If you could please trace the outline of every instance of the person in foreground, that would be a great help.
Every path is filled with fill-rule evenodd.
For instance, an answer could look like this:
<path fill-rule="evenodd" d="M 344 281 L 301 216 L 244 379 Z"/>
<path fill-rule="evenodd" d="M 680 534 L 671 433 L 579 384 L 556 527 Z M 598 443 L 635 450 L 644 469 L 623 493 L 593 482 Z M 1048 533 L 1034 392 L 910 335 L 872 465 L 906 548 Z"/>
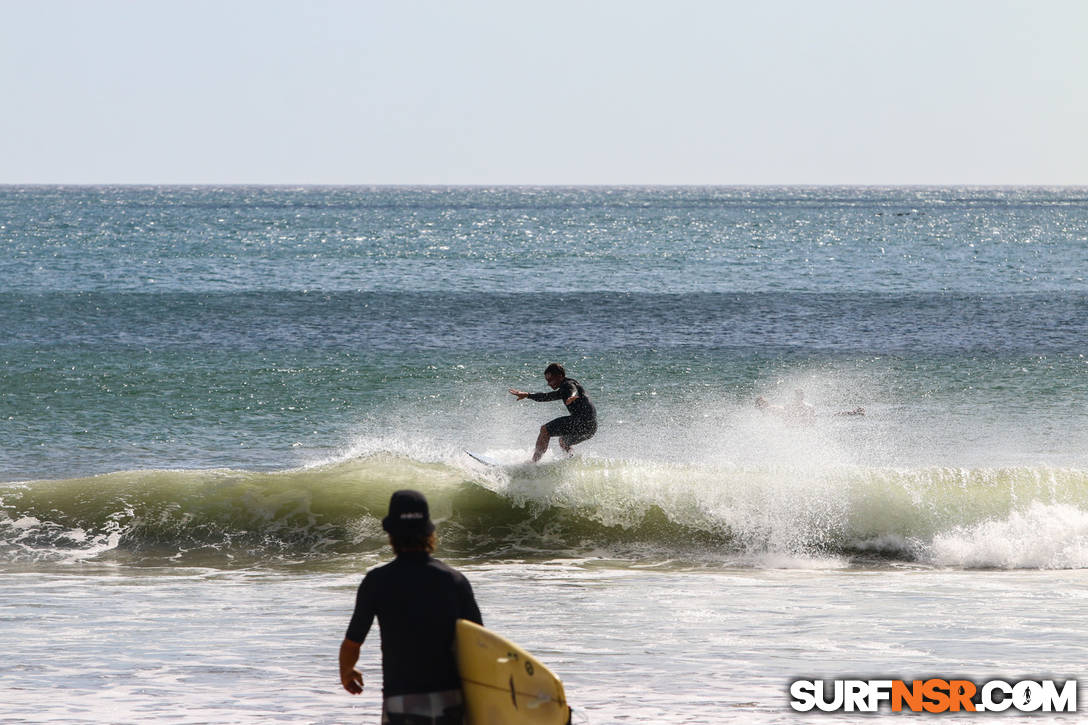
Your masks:
<path fill-rule="evenodd" d="M 553 392 L 543 393 L 530 393 L 512 388 L 508 391 L 520 401 L 526 398 L 539 402 L 562 400 L 567 408 L 569 415 L 553 419 L 541 427 L 532 458 L 534 462 L 539 461 L 548 447 L 551 437 L 560 436 L 559 445 L 568 455 L 572 455 L 571 447 L 591 438 L 597 431 L 596 410 L 582 385 L 575 380 L 567 377 L 563 366 L 553 362 L 547 366 L 544 372 L 545 380 Z"/>
<path fill-rule="evenodd" d="M 363 691 L 363 674 L 355 668 L 364 641 L 377 615 L 381 637 L 383 684 L 382 725 L 462 725 L 464 714 L 461 686 L 454 650 L 456 619 L 463 618 L 482 625 L 481 615 L 468 580 L 459 572 L 431 556 L 437 543 L 426 497 L 415 490 L 401 490 L 392 494 L 388 515 L 381 521 L 397 557 L 391 562 L 367 572 L 358 590 L 355 608 L 339 653 L 340 682 L 346 691 L 356 695 Z"/>

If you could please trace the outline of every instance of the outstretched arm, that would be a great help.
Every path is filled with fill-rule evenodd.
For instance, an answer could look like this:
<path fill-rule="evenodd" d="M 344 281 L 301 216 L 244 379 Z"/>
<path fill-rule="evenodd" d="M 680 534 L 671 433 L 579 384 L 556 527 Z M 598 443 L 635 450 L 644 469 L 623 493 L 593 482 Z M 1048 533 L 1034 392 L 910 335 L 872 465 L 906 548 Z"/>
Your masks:
<path fill-rule="evenodd" d="M 577 397 L 577 388 L 572 384 L 565 382 L 557 389 L 549 392 L 535 393 L 530 393 L 512 388 L 508 391 L 520 400 L 526 398 L 538 402 L 547 402 L 559 400 L 569 402 Z"/>
<path fill-rule="evenodd" d="M 526 398 L 538 402 L 547 402 L 557 400 L 563 400 L 565 397 L 562 388 L 558 390 L 542 393 L 531 393 L 510 388 L 509 392 L 517 397 L 519 401 Z"/>

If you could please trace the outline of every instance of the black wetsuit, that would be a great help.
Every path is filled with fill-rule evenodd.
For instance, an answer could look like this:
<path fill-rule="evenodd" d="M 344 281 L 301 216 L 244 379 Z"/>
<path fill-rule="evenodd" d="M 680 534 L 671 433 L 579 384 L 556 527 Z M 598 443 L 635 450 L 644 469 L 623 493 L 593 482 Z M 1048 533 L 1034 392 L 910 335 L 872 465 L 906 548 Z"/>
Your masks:
<path fill-rule="evenodd" d="M 383 693 L 385 697 L 405 694 L 435 692 L 460 688 L 461 684 L 453 649 L 456 619 L 463 618 L 482 625 L 482 619 L 469 582 L 463 575 L 425 552 L 406 552 L 400 554 L 391 562 L 368 572 L 359 587 L 354 611 L 346 635 L 346 639 L 362 644 L 376 615 L 380 626 L 383 676 Z"/>
<path fill-rule="evenodd" d="M 563 400 L 570 415 L 554 419 L 544 425 L 550 437 L 560 436 L 562 444 L 568 447 L 587 440 L 597 432 L 596 409 L 580 383 L 569 377 L 564 379 L 556 390 L 546 393 L 529 393 L 529 399 L 540 402 Z M 570 404 L 566 404 L 566 400 L 575 395 L 577 396 Z"/>

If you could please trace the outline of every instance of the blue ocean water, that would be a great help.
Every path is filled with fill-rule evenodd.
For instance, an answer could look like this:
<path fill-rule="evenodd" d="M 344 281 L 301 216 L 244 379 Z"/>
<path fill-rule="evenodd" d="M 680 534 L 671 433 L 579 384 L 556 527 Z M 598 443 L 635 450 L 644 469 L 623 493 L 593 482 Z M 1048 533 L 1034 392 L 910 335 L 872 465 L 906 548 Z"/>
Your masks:
<path fill-rule="evenodd" d="M 716 501 L 717 514 L 692 518 L 663 504 L 678 476 L 660 466 L 688 466 L 693 487 L 768 491 L 783 468 L 819 489 L 856 491 L 884 479 L 880 501 L 953 479 L 978 489 L 960 509 L 996 512 L 982 502 L 992 486 L 1026 506 L 1016 490 L 1052 487 L 1042 503 L 1088 506 L 1088 427 L 1084 426 L 1088 327 L 1088 191 L 1060 188 L 514 188 L 6 187 L 0 190 L 0 231 L 6 252 L 1 263 L 0 481 L 46 481 L 1 496 L 8 520 L 48 520 L 42 487 L 67 487 L 57 530 L 107 531 L 120 503 L 106 503 L 92 515 L 71 513 L 90 476 L 110 474 L 142 493 L 146 476 L 176 470 L 154 507 L 202 508 L 179 490 L 214 470 L 296 476 L 318 492 L 331 492 L 346 467 L 383 491 L 418 465 L 436 465 L 479 498 L 477 472 L 465 469 L 462 449 L 483 450 L 520 463 L 541 423 L 562 411 L 513 402 L 506 387 L 540 388 L 543 365 L 558 359 L 588 387 L 601 412 L 601 434 L 582 447 L 581 469 L 537 486 L 628 477 L 635 482 L 598 500 L 573 499 L 550 513 L 602 542 L 614 539 L 609 526 L 636 528 L 658 515 L 678 531 L 698 531 L 726 550 L 767 546 L 784 532 L 755 533 L 736 523 L 737 501 Z M 912 512 L 884 531 L 842 523 L 788 539 L 790 549 L 850 551 L 889 534 L 929 544 L 941 525 L 906 524 Z M 819 413 L 818 426 L 797 431 L 754 410 L 757 395 L 785 403 L 800 388 Z M 381 495 L 364 511 L 341 501 L 308 513 L 306 526 L 332 524 L 345 542 L 352 520 L 377 516 Z M 505 492 L 503 514 L 519 520 L 527 495 Z M 235 501 L 223 516 L 241 527 L 253 514 Z M 137 511 L 124 518 L 130 538 L 148 516 Z M 956 525 L 976 524 L 983 514 L 945 514 Z M 847 419 L 833 414 L 859 406 L 867 415 Z"/>
<path fill-rule="evenodd" d="M 469 575 L 489 626 L 526 646 L 560 674 L 582 723 L 793 722 L 784 694 L 797 676 L 1083 677 L 1088 645 L 1076 621 L 1088 598 L 1088 429 L 1084 417 L 1088 392 L 1088 189 L 1061 188 L 536 188 L 0 187 L 0 630 L 8 656 L 0 665 L 0 715 L 14 722 L 341 722 L 376 718 L 380 680 L 378 645 L 368 641 L 361 662 L 370 685 L 357 701 L 340 692 L 332 662 L 362 571 L 389 556 L 380 524 L 391 491 L 408 486 L 425 491 L 440 531 L 439 553 Z M 571 458 L 526 463 L 539 425 L 562 412 L 558 404 L 517 403 L 507 388 L 543 390 L 542 369 L 554 359 L 585 385 L 600 412 L 600 432 Z M 814 409 L 806 424 L 754 404 L 788 405 L 798 389 Z M 482 467 L 463 453 L 467 448 L 505 462 Z M 42 641 L 64 643 L 43 657 Z"/>

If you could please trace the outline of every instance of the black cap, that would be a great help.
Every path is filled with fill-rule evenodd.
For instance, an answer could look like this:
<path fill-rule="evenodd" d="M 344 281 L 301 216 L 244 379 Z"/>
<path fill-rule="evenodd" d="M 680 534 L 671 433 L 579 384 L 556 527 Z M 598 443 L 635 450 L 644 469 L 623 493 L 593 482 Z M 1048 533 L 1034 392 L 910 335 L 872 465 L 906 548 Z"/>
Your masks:
<path fill-rule="evenodd" d="M 382 521 L 383 529 L 393 535 L 428 535 L 434 531 L 435 527 L 429 516 L 429 507 L 426 499 L 422 493 L 412 490 L 401 490 L 393 493 L 390 500 L 388 515 Z"/>

